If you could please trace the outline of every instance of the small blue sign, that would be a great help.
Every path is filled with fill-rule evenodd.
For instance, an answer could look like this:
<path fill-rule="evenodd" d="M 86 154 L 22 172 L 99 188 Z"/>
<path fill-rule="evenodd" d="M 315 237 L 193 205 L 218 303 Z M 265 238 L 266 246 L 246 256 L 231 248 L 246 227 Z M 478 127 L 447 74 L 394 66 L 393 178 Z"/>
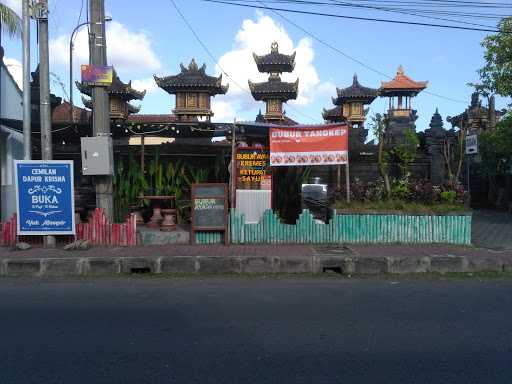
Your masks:
<path fill-rule="evenodd" d="M 74 205 L 73 161 L 69 160 L 36 161 L 30 160 L 17 160 L 15 164 L 15 172 L 17 193 L 18 235 L 54 235 L 75 234 Z"/>

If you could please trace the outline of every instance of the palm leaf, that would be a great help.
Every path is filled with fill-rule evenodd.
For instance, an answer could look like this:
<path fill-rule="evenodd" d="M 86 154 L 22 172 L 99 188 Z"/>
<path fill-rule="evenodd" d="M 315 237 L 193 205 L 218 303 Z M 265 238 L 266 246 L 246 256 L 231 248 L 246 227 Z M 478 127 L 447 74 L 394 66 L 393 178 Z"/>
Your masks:
<path fill-rule="evenodd" d="M 0 3 L 0 21 L 2 29 L 6 31 L 11 37 L 20 37 L 22 28 L 21 22 L 21 18 L 9 7 L 3 3 Z"/>

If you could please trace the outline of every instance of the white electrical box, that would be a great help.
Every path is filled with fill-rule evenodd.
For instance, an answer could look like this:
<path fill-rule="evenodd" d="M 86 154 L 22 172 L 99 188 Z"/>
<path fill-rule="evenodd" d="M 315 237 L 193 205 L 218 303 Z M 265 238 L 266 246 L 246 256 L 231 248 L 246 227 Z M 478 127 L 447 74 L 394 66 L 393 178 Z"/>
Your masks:
<path fill-rule="evenodd" d="M 112 140 L 111 136 L 98 136 L 96 137 L 81 137 L 82 175 L 114 175 Z"/>

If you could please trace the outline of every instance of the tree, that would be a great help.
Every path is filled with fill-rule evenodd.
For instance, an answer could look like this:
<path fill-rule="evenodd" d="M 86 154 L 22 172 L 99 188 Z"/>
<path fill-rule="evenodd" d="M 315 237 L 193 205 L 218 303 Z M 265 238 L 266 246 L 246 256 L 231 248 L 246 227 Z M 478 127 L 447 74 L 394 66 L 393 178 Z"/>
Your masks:
<path fill-rule="evenodd" d="M 443 155 L 448 175 L 448 184 L 452 190 L 455 190 L 459 182 L 460 177 L 464 160 L 465 146 L 465 141 L 467 132 L 463 124 L 461 124 L 458 141 L 451 137 L 446 137 L 443 143 Z"/>
<path fill-rule="evenodd" d="M 378 140 L 378 161 L 379 171 L 384 182 L 387 197 L 389 198 L 391 195 L 391 185 L 389 175 L 389 155 L 385 148 L 384 134 L 385 130 L 385 125 L 384 120 L 381 114 L 377 113 L 376 115 L 372 117 L 372 121 L 371 125 L 375 136 Z"/>
<path fill-rule="evenodd" d="M 22 25 L 21 27 L 21 18 L 17 15 L 15 11 L 3 3 L 0 3 L 0 22 L 1 26 L 0 31 L 5 31 L 12 37 L 19 37 L 21 34 Z"/>
<path fill-rule="evenodd" d="M 418 137 L 416 133 L 413 129 L 406 129 L 403 142 L 399 143 L 392 149 L 392 153 L 396 158 L 398 166 L 401 172 L 401 177 L 405 178 L 408 177 L 409 171 L 409 167 L 416 157 L 417 149 L 419 145 L 419 141 Z"/>
<path fill-rule="evenodd" d="M 500 177 L 506 174 L 506 169 L 512 161 L 512 112 L 509 112 L 501 121 L 496 124 L 496 129 L 482 132 L 479 137 L 479 150 L 482 161 L 480 165 L 482 174 L 486 175 L 489 181 L 491 198 L 493 194 L 495 194 L 498 187 L 497 183 Z"/>
<path fill-rule="evenodd" d="M 499 33 L 485 37 L 481 44 L 486 50 L 484 57 L 486 62 L 484 67 L 479 70 L 479 74 L 482 82 L 481 87 L 488 92 L 497 94 L 506 97 L 512 97 L 512 17 L 506 17 L 501 20 L 498 25 Z"/>

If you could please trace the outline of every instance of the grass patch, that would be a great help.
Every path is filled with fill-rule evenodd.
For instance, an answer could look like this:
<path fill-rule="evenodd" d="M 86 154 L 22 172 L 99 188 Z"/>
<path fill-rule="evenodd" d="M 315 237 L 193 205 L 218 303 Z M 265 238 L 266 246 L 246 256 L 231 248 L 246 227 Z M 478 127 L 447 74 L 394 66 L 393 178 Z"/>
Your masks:
<path fill-rule="evenodd" d="M 366 202 L 356 201 L 348 202 L 340 200 L 335 203 L 334 208 L 340 213 L 363 213 L 386 214 L 459 214 L 468 213 L 469 209 L 462 204 L 446 203 L 426 204 L 411 202 L 407 202 L 399 200 L 386 200 Z"/>

